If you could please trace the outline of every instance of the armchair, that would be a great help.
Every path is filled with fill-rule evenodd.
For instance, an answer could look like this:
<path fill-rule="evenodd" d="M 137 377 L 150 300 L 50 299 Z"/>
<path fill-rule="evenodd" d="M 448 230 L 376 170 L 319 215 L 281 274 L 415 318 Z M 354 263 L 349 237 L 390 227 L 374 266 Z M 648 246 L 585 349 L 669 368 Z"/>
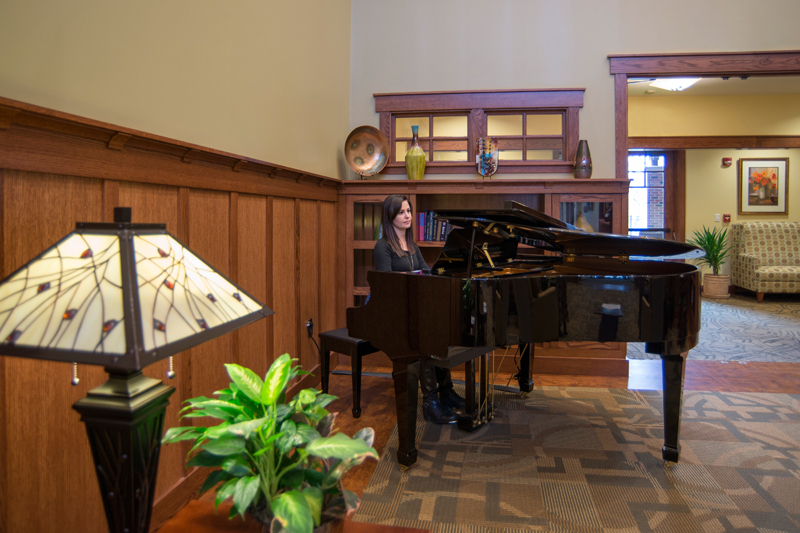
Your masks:
<path fill-rule="evenodd" d="M 800 222 L 751 222 L 732 224 L 733 252 L 731 260 L 731 284 L 734 289 L 740 288 L 756 292 L 757 302 L 762 302 L 765 293 L 800 293 Z"/>

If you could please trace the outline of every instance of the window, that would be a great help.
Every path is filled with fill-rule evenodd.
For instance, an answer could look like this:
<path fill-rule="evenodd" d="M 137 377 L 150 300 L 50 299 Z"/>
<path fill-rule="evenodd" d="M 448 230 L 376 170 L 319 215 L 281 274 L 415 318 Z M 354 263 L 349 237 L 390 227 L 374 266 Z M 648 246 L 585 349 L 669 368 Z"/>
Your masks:
<path fill-rule="evenodd" d="M 400 174 L 405 172 L 404 156 L 412 141 L 411 125 L 419 125 L 419 141 L 427 156 L 426 174 L 451 173 L 469 174 L 475 172 L 476 141 L 482 137 L 497 137 L 500 154 L 499 173 L 571 172 L 578 141 L 578 110 L 582 107 L 584 89 L 555 89 L 550 90 L 480 91 L 472 92 L 376 94 L 376 111 L 380 113 L 380 128 L 390 141 L 392 155 L 383 172 L 389 174 Z"/>
<path fill-rule="evenodd" d="M 643 153 L 631 152 L 628 158 L 628 172 L 631 182 L 629 192 L 629 234 L 644 236 L 669 237 L 668 230 L 665 226 L 665 184 L 666 156 L 662 153 Z"/>

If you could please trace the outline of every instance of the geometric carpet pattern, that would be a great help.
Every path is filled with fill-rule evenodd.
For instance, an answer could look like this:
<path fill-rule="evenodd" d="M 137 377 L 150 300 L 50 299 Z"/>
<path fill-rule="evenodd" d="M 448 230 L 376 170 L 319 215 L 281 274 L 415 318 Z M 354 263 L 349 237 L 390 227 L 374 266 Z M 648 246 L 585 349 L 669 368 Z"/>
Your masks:
<path fill-rule="evenodd" d="M 721 533 L 726 532 L 795 533 L 800 531 L 800 395 L 684 391 L 680 463 L 666 465 L 661 458 L 663 439 L 661 392 L 561 387 L 537 387 L 525 398 L 505 392 L 495 393 L 495 419 L 471 434 L 453 425 L 426 424 L 418 415 L 417 463 L 403 473 L 396 462 L 397 434 L 396 426 L 367 487 L 353 520 L 365 522 L 430 529 L 433 533 L 538 531 L 560 533 L 636 533 L 642 532 Z"/>
<path fill-rule="evenodd" d="M 698 345 L 689 352 L 688 360 L 758 361 L 763 362 L 800 362 L 800 294 L 768 294 L 762 303 L 757 303 L 754 296 L 736 294 L 728 299 L 702 299 L 701 326 Z M 644 353 L 644 343 L 629 343 L 627 358 L 632 359 L 659 359 L 659 355 Z"/>

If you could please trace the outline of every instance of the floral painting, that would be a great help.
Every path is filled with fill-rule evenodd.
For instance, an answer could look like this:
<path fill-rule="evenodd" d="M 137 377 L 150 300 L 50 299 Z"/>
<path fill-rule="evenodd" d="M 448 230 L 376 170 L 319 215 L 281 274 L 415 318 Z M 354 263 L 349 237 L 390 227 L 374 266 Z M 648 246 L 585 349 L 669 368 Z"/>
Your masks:
<path fill-rule="evenodd" d="M 748 180 L 749 184 L 749 192 L 747 202 L 749 206 L 758 205 L 777 205 L 777 177 L 780 170 L 776 167 L 750 167 Z"/>
<path fill-rule="evenodd" d="M 781 159 L 739 159 L 739 214 L 787 213 L 788 172 L 789 166 L 788 158 Z"/>

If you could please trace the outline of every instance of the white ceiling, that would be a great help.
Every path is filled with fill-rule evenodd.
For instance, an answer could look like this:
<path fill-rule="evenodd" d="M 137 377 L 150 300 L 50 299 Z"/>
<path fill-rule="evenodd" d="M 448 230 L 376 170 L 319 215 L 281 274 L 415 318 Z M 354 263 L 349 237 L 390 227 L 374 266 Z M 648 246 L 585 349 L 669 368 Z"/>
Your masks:
<path fill-rule="evenodd" d="M 628 97 L 654 97 L 659 96 L 678 97 L 683 95 L 689 96 L 729 95 L 746 94 L 800 94 L 800 76 L 783 76 L 761 77 L 751 76 L 743 80 L 738 77 L 730 77 L 727 81 L 720 78 L 703 78 L 694 85 L 684 91 L 672 91 L 651 87 L 649 78 L 637 83 L 630 83 L 636 79 L 629 79 L 628 90 Z M 654 90 L 654 94 L 645 94 L 646 90 Z"/>

